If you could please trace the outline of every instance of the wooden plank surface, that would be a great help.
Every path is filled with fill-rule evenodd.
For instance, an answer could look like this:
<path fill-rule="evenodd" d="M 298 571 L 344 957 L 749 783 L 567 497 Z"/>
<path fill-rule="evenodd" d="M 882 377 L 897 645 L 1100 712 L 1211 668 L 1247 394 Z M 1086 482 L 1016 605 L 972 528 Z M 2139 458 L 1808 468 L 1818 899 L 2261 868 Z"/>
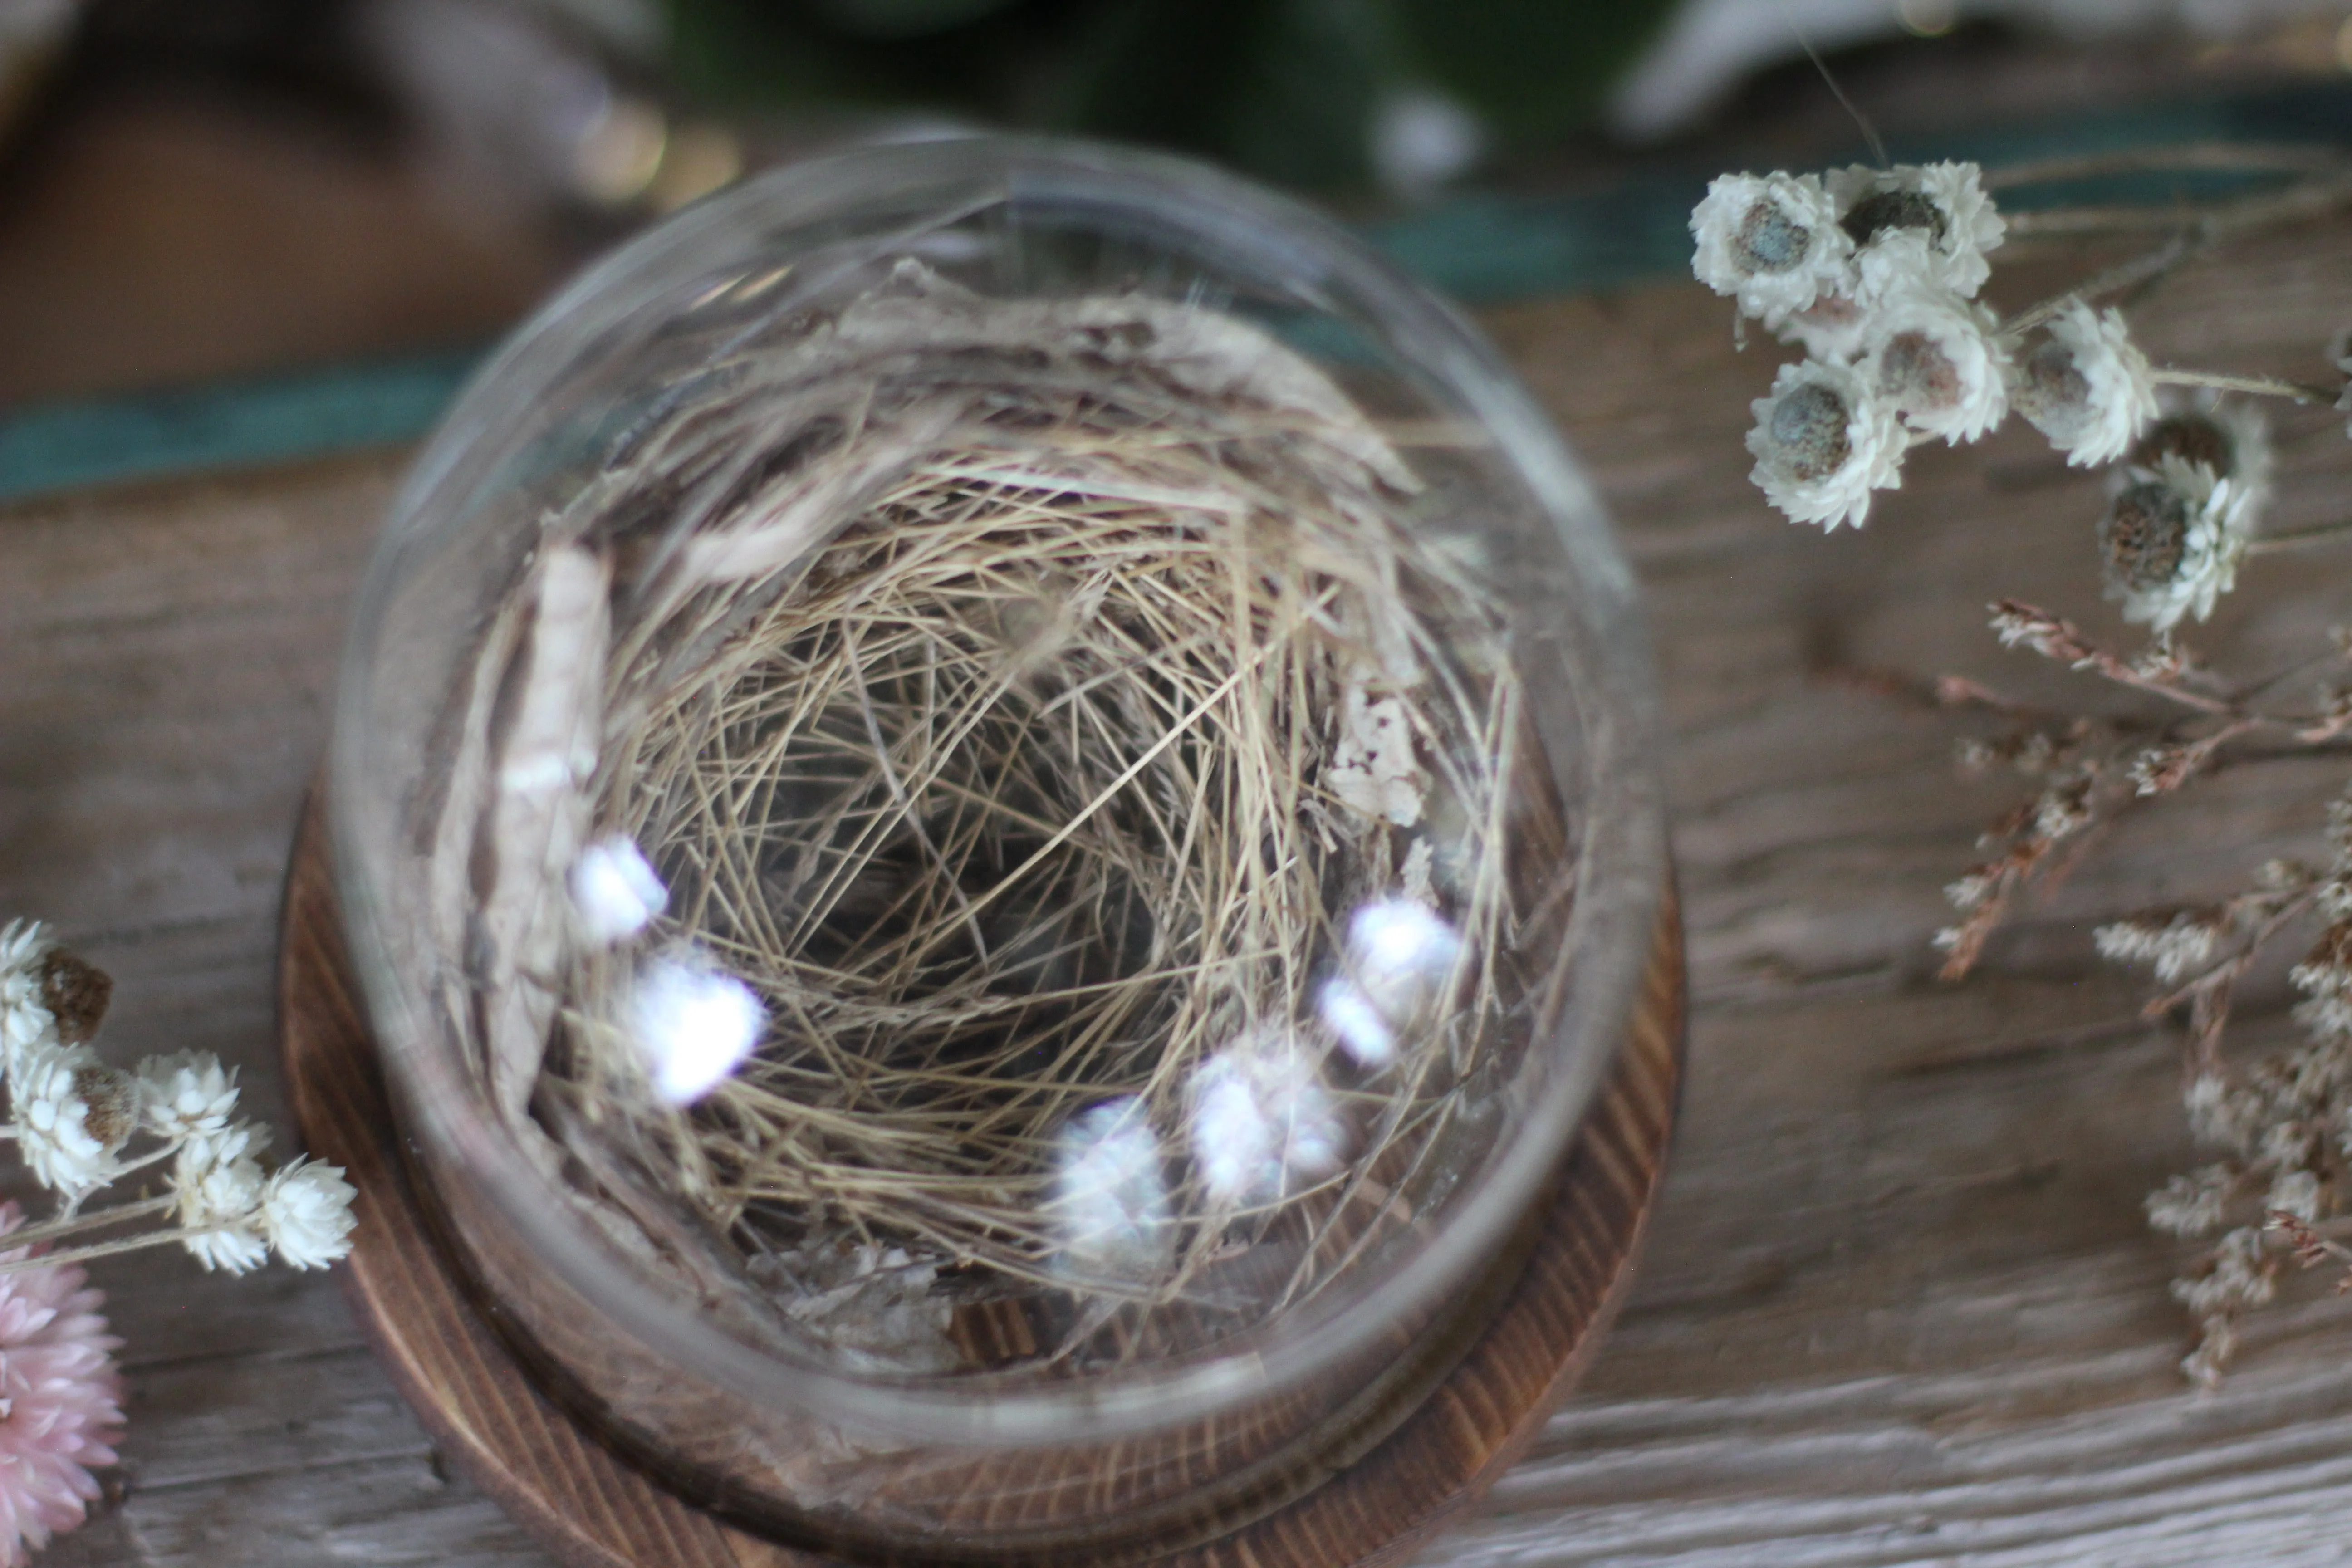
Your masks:
<path fill-rule="evenodd" d="M 1859 536 L 1790 527 L 1748 489 L 1740 436 L 1772 369 L 1767 345 L 1735 353 L 1719 301 L 1680 285 L 1495 312 L 1488 322 L 1557 411 L 1609 497 L 1649 590 L 1677 743 L 1675 783 L 1696 1005 L 1684 1127 L 1638 1291 L 1591 1380 L 1478 1516 L 1428 1551 L 1426 1563 L 1514 1568 L 1577 1564 L 2283 1563 L 2339 1560 L 2352 1538 L 2352 1308 L 2313 1286 L 2254 1322 L 2240 1373 L 2216 1395 L 2191 1394 L 2175 1375 L 2186 1325 L 2163 1291 L 2179 1255 L 2140 1223 L 2140 1195 L 2188 1160 L 2171 1044 L 2132 1020 L 2136 992 L 2092 963 L 2087 927 L 2101 911 L 2215 887 L 2276 847 L 2311 843 L 2329 771 L 2314 763 L 2251 768 L 2212 781 L 2186 835 L 2176 814 L 2124 832 L 2060 900 L 1996 949 L 1986 977 L 1957 989 L 1932 983 L 1939 893 L 2009 790 L 1952 776 L 1954 723 L 1822 677 L 1837 664 L 1961 670 L 2047 693 L 2056 678 L 1992 647 L 1980 606 L 1997 593 L 2033 595 L 2105 629 L 2089 561 L 2099 489 L 2014 431 L 1968 455 L 1925 448 Z M 373 458 L 0 510 L 0 910 L 46 914 L 119 980 L 105 1045 L 119 1055 L 201 1046 L 241 1065 L 255 1113 L 283 1120 L 269 1019 L 273 910 L 299 796 L 325 732 L 341 624 L 397 464 Z M 442 1465 L 368 1354 L 331 1279 L 273 1271 L 240 1282 L 154 1254 L 102 1267 L 131 1383 L 121 1502 L 47 1554 L 54 1564 L 541 1563 L 520 1532 Z M 2158 296 L 2143 313 L 2158 353 L 2311 376 L 2352 310 L 2352 228 L 2245 249 Z M 2259 561 L 2201 646 L 2264 668 L 2309 646 L 2352 580 L 2346 561 Z M 2337 516 L 2352 455 L 2336 415 L 2286 419 L 2281 527 Z"/>

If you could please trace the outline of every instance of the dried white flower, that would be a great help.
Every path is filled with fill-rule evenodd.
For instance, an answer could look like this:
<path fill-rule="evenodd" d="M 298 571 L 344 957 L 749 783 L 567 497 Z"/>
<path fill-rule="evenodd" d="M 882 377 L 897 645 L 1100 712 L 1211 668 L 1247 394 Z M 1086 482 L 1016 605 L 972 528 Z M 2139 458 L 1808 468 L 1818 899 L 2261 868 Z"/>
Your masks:
<path fill-rule="evenodd" d="M 751 1054 L 765 1027 L 765 1006 L 748 984 L 691 952 L 654 958 L 637 976 L 629 1006 L 629 1023 L 657 1095 L 668 1104 L 687 1104 L 709 1093 Z"/>
<path fill-rule="evenodd" d="M 2310 997 L 2294 1010 L 2297 1021 L 2324 1042 L 2352 1037 L 2352 954 L 2344 926 L 2332 927 L 2305 959 L 2289 972 L 2289 982 Z"/>
<path fill-rule="evenodd" d="M 2290 982 L 2311 994 L 2341 994 L 2352 990 L 2352 932 L 2338 925 L 2326 931 L 2303 962 L 2290 972 Z"/>
<path fill-rule="evenodd" d="M 1851 367 L 1808 360 L 1780 366 L 1770 395 L 1751 404 L 1757 423 L 1748 435 L 1747 446 L 1757 460 L 1750 476 L 1770 502 L 1797 522 L 1820 522 L 1827 529 L 1865 521 L 1872 489 L 1897 486 L 1906 440 L 1893 406 L 1874 395 L 1859 373 Z"/>
<path fill-rule="evenodd" d="M 2077 656 L 2064 647 L 2072 629 L 2047 614 L 2011 605 L 1997 604 L 1988 623 L 2005 649 L 2023 647 L 2045 657 L 2072 660 Z"/>
<path fill-rule="evenodd" d="M 2217 949 L 2221 933 L 2221 925 L 2208 914 L 2183 911 L 2160 924 L 2149 920 L 2129 920 L 2098 927 L 2094 934 L 2097 952 L 2111 962 L 2151 964 L 2160 983 L 2175 984 L 2205 967 Z"/>
<path fill-rule="evenodd" d="M 186 1051 L 148 1058 L 136 1067 L 142 1121 L 149 1132 L 173 1142 L 198 1133 L 218 1131 L 226 1126 L 238 1100 L 236 1069 L 225 1069 L 218 1058 L 211 1052 Z"/>
<path fill-rule="evenodd" d="M 2200 621 L 2209 617 L 2220 595 L 2231 587 L 2248 542 L 2242 524 L 2248 510 L 2239 503 L 2232 479 L 2216 477 L 2209 466 L 2166 454 L 2152 471 L 2140 470 L 2116 495 L 2099 530 L 2106 596 L 2122 601 L 2124 618 L 2165 633 L 2189 614 Z"/>
<path fill-rule="evenodd" d="M 171 1180 L 183 1246 L 206 1268 L 240 1275 L 261 1266 L 268 1255 L 259 1213 L 268 1180 L 255 1155 L 268 1142 L 266 1131 L 249 1122 L 238 1122 L 216 1131 L 196 1134 L 181 1146 Z"/>
<path fill-rule="evenodd" d="M 2159 477 L 2166 458 L 2203 468 L 2214 480 L 2230 480 L 2226 501 L 2230 528 L 2249 534 L 2271 495 L 2273 461 L 2267 419 L 2251 401 L 2227 399 L 2205 387 L 2184 398 L 2159 394 L 2159 416 L 2139 439 L 2126 459 L 2133 478 Z"/>
<path fill-rule="evenodd" d="M 258 1211 L 261 1233 L 280 1259 L 298 1269 L 321 1268 L 349 1254 L 354 1220 L 351 1208 L 357 1191 L 344 1180 L 341 1169 L 299 1158 L 270 1175 L 260 1194 Z"/>
<path fill-rule="evenodd" d="M 2209 1234 L 2221 1225 L 2227 1201 L 2236 1184 L 2236 1173 L 2228 1165 L 2215 1163 L 2190 1173 L 2172 1176 L 2164 1188 L 2149 1195 L 2145 1205 L 2152 1228 L 2188 1237 Z"/>
<path fill-rule="evenodd" d="M 603 947 L 636 934 L 667 907 L 668 890 L 634 840 L 615 833 L 583 848 L 570 872 L 570 889 L 583 936 L 590 942 Z"/>
<path fill-rule="evenodd" d="M 1088 1108 L 1071 1119 L 1056 1138 L 1053 1194 L 1048 1212 L 1060 1243 L 1055 1265 L 1060 1272 L 1083 1278 L 1144 1278 L 1160 1268 L 1174 1238 L 1160 1147 L 1140 1097 L 1122 1096 Z"/>
<path fill-rule="evenodd" d="M 2310 1041 L 2292 1051 L 2277 1064 L 2284 1071 L 2285 1089 L 2298 1115 L 2310 1116 L 2335 1107 L 2347 1085 L 2352 1085 L 2352 1057 L 2336 1041 Z"/>
<path fill-rule="evenodd" d="M 87 1047 L 37 1044 L 23 1054 L 10 1085 L 11 1120 L 20 1156 L 36 1178 L 73 1203 L 112 1180 L 121 1172 L 116 1154 L 138 1125 L 136 1088 L 130 1077 L 102 1064 Z"/>
<path fill-rule="evenodd" d="M 2239 1146 L 2239 1118 L 2233 1092 L 2222 1076 L 2209 1072 L 2197 1075 L 2183 1090 L 2184 1109 L 2192 1136 L 2200 1143 L 2228 1147 Z"/>
<path fill-rule="evenodd" d="M 2275 1262 L 2268 1258 L 2261 1231 L 2243 1226 L 2226 1234 L 2215 1248 L 2203 1275 L 2173 1281 L 2172 1294 L 2200 1318 L 2242 1310 L 2267 1303 L 2275 1294 Z"/>
<path fill-rule="evenodd" d="M 1769 175 L 1727 174 L 1717 177 L 1691 216 L 1690 228 L 1696 243 L 1693 268 L 1697 279 L 1720 294 L 1736 297 L 1742 312 L 1777 327 L 1784 319 L 1811 305 L 1819 294 L 1839 283 L 1853 247 L 1819 176 L 1776 173 Z"/>
<path fill-rule="evenodd" d="M 2092 819 L 2086 778 L 2072 777 L 2054 781 L 2033 804 L 2032 831 L 2050 842 L 2063 839 L 2089 826 Z"/>
<path fill-rule="evenodd" d="M 2048 324 L 2046 340 L 2013 363 L 2010 403 L 2076 466 L 2095 468 L 2122 457 L 2160 410 L 2147 360 L 2131 342 L 2124 317 L 2113 308 L 2100 313 L 2079 299 L 2070 300 Z"/>
<path fill-rule="evenodd" d="M 1855 244 L 1855 267 L 1866 291 L 1888 277 L 1874 278 L 1874 258 L 1883 257 L 1898 236 L 1917 235 L 1928 280 L 1964 297 L 1973 297 L 1990 273 L 1986 253 L 2002 244 L 2006 225 L 1980 185 L 1980 168 L 1973 163 L 1944 163 L 1879 169 L 1856 164 L 1828 174 L 1825 185 L 1836 206 L 1840 226 Z M 1895 277 L 1910 270 L 1909 258 L 1904 258 Z"/>
<path fill-rule="evenodd" d="M 1196 1068 L 1189 1085 L 1190 1142 L 1196 1172 L 1211 1198 L 1221 1203 L 1254 1204 L 1287 1196 L 1300 1181 L 1326 1176 L 1343 1163 L 1346 1135 L 1331 1097 L 1321 1083 L 1315 1062 L 1286 1037 L 1262 1036 L 1244 1039 Z"/>
<path fill-rule="evenodd" d="M 1982 873 L 1972 873 L 1956 879 L 1945 887 L 1944 892 L 1948 901 L 1961 913 L 1973 913 L 1990 900 L 2000 886 L 1997 877 Z"/>
<path fill-rule="evenodd" d="M 2265 1210 L 2284 1212 L 2307 1223 L 2317 1221 L 2320 1216 L 2322 1203 L 2322 1186 L 2317 1175 L 2307 1168 L 2283 1171 L 2274 1180 L 2264 1201 Z"/>
<path fill-rule="evenodd" d="M 42 973 L 45 961 L 57 944 L 43 921 L 12 921 L 0 929 L 0 1068 L 13 1075 L 21 1054 L 36 1044 L 55 1043 L 56 1021 L 43 994 Z"/>
<path fill-rule="evenodd" d="M 2284 1169 L 2299 1168 L 2308 1163 L 2319 1143 L 2319 1137 L 2314 1130 L 2295 1121 L 2276 1122 L 2265 1128 L 2256 1148 L 2256 1157 L 2262 1163 Z"/>
<path fill-rule="evenodd" d="M 2235 1354 L 2237 1342 L 2235 1324 L 2231 1318 L 2222 1315 L 2205 1320 L 2200 1325 L 2201 1331 L 2200 1344 L 2179 1363 L 2183 1373 L 2202 1387 L 2212 1388 L 2220 1383 L 2222 1373 Z"/>
<path fill-rule="evenodd" d="M 1959 299 L 1948 289 L 1911 284 L 1888 291 L 1872 312 L 1863 374 L 1874 394 L 1893 406 L 1910 428 L 1956 444 L 1974 441 L 2000 423 L 2007 414 L 2007 349 L 1993 334 L 1997 321 L 1990 310 Z"/>
<path fill-rule="evenodd" d="M 2296 1023 L 2315 1036 L 2338 1040 L 2352 1039 L 2352 999 L 2340 992 L 2313 997 L 2296 1005 L 2291 1013 Z"/>
<path fill-rule="evenodd" d="M 1370 1070 L 1384 1067 L 1394 1058 L 1398 1043 L 1395 1030 L 1381 1011 L 1360 987 L 1343 977 L 1334 976 L 1325 982 L 1317 994 L 1318 1014 L 1355 1063 Z"/>
<path fill-rule="evenodd" d="M 1450 922 L 1418 899 L 1410 896 L 1367 900 L 1350 915 L 1343 958 L 1346 973 L 1326 982 L 1318 994 L 1318 1014 L 1358 1066 L 1375 1071 L 1393 1060 L 1400 1037 L 1418 1024 L 1439 997 L 1462 952 L 1462 939 Z"/>

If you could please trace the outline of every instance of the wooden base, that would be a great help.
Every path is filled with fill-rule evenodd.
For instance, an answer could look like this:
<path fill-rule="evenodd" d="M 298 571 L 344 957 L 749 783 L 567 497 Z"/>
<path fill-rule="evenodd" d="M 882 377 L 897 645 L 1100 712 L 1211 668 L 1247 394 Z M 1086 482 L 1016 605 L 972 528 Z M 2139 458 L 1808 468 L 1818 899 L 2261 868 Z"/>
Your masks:
<path fill-rule="evenodd" d="M 614 1454 L 525 1376 L 507 1344 L 477 1309 L 427 1228 L 404 1163 L 341 937 L 322 817 L 315 795 L 297 836 L 282 914 L 278 1020 L 290 1093 L 311 1154 L 341 1166 L 359 1191 L 353 1254 L 341 1271 L 354 1308 L 394 1381 L 442 1450 L 572 1568 L 819 1568 L 819 1559 L 751 1534 L 690 1507 Z M 1513 1463 L 1586 1366 L 1622 1293 L 1662 1171 L 1679 1086 L 1684 1022 L 1684 965 L 1678 912 L 1664 910 L 1643 1000 L 1616 1068 L 1579 1134 L 1528 1269 L 1456 1370 L 1398 1431 L 1316 1491 L 1230 1536 L 1160 1560 L 1166 1568 L 1346 1568 L 1398 1562 Z"/>

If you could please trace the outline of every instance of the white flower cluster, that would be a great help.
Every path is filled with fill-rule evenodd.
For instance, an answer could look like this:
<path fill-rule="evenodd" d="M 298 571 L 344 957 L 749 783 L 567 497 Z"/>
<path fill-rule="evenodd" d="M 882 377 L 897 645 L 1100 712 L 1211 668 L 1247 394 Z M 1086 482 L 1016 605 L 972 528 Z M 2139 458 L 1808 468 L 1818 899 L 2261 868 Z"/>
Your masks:
<path fill-rule="evenodd" d="M 1755 403 L 1753 480 L 1793 520 L 1834 527 L 1865 521 L 1872 490 L 1896 486 L 1904 450 L 1914 439 L 1976 440 L 2005 416 L 2012 347 L 1974 297 L 1990 271 L 1985 254 L 2000 244 L 2005 228 L 1972 163 L 1946 163 L 1881 170 L 1857 166 L 1822 174 L 1717 177 L 1692 216 L 1696 276 L 1809 356 L 1780 371 L 1770 395 Z"/>
<path fill-rule="evenodd" d="M 130 1172 L 171 1159 L 169 1211 L 176 1238 L 207 1268 L 245 1273 L 272 1253 L 297 1268 L 320 1268 L 349 1253 L 353 1192 L 339 1169 L 299 1159 L 271 1173 L 255 1158 L 268 1141 L 266 1130 L 233 1119 L 239 1100 L 235 1073 L 210 1053 L 186 1051 L 148 1058 L 128 1072 L 105 1065 L 89 1045 L 109 989 L 102 974 L 61 950 L 39 922 L 13 921 L 0 931 L 0 1080 L 7 1094 L 6 1131 L 28 1172 L 60 1195 L 70 1216 L 89 1195 Z M 128 1146 L 143 1137 L 156 1147 L 126 1159 Z"/>
<path fill-rule="evenodd" d="M 2115 492 L 2099 534 L 2107 595 L 2122 602 L 2125 618 L 2167 633 L 2185 616 L 2209 617 L 2219 595 L 2231 588 L 2256 517 L 2269 495 L 2271 459 L 2267 430 L 2258 412 L 2206 395 L 2166 410 L 2135 444 L 2113 487 Z"/>
<path fill-rule="evenodd" d="M 2132 919 L 2098 927 L 2094 933 L 2096 950 L 2102 957 L 2117 963 L 2144 963 L 2152 967 L 2159 983 L 2176 984 L 2209 965 L 2228 930 L 2225 921 L 2210 911 L 2183 911 L 2159 923 L 2148 919 Z"/>
<path fill-rule="evenodd" d="M 2193 407 L 2165 408 L 2151 368 L 2118 312 L 2074 298 L 2028 313 L 2011 329 L 1975 299 L 2006 228 L 1973 164 L 1948 163 L 1879 170 L 1858 165 L 1826 174 L 1721 175 L 1692 215 L 1695 275 L 1808 356 L 1780 368 L 1769 395 L 1753 402 L 1752 479 L 1791 520 L 1834 528 L 1865 521 L 1874 491 L 1898 487 L 1907 447 L 1928 438 L 1973 443 L 2017 411 L 2076 467 L 2125 463 L 2100 539 L 2109 596 L 2122 601 L 2125 616 L 2164 635 L 2187 616 L 2205 619 L 2233 580 L 2267 486 L 2267 442 L 2255 417 L 2202 395 Z"/>
<path fill-rule="evenodd" d="M 2006 228 L 1974 163 L 1941 163 L 1814 174 L 1723 174 L 1690 215 L 1697 279 L 1807 355 L 1779 372 L 1748 436 L 1755 485 L 1795 521 L 1863 525 L 1873 491 L 1899 487 L 1906 451 L 1925 439 L 1973 443 L 2017 410 L 2078 467 L 2116 463 L 2159 416 L 2154 375 L 2116 310 L 2097 310 L 2075 298 L 2057 306 L 2033 338 L 2001 324 L 1977 299 Z M 2184 507 L 2179 548 L 2144 557 L 2124 596 L 2127 614 L 2163 631 L 2185 614 L 2205 614 L 2232 577 L 2254 487 L 2216 469 L 2206 488 Z"/>

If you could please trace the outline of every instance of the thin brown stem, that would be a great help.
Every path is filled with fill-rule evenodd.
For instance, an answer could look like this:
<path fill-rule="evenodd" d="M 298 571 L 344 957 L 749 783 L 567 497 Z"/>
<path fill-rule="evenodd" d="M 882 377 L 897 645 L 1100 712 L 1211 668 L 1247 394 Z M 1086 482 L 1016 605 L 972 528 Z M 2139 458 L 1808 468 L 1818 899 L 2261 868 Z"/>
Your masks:
<path fill-rule="evenodd" d="M 176 1196 L 168 1194 L 23 1227 L 0 1235 L 0 1251 L 14 1247 L 45 1243 L 63 1236 L 98 1229 L 164 1212 L 178 1201 Z"/>
<path fill-rule="evenodd" d="M 2005 334 L 2022 334 L 2052 319 L 2075 300 L 2090 302 L 2158 279 L 2188 258 L 2203 244 L 2202 238 L 2179 235 L 2152 252 L 2106 269 L 2057 295 L 2047 298 L 2004 321 L 1999 330 Z"/>
<path fill-rule="evenodd" d="M 2352 521 L 2345 521 L 2261 536 L 2250 541 L 2245 547 L 2247 555 L 2265 555 L 2337 542 L 2352 538 Z"/>
<path fill-rule="evenodd" d="M 2131 173 L 2180 171 L 2307 174 L 2339 173 L 2347 170 L 2347 160 L 2336 150 L 2300 144 L 2270 144 L 2210 142 L 2162 146 L 2140 147 L 2037 160 L 1985 171 L 1980 184 L 1990 192 Z"/>
<path fill-rule="evenodd" d="M 2282 397 L 2304 404 L 2334 405 L 2342 391 L 2272 377 L 2207 372 L 2168 366 L 2152 369 L 2151 379 L 2158 384 L 2204 387 L 2219 390 Z"/>
<path fill-rule="evenodd" d="M 0 1275 L 79 1265 L 105 1258 L 181 1241 L 184 1237 L 207 1233 L 172 1226 L 129 1238 L 62 1250 L 26 1258 L 0 1261 Z"/>

